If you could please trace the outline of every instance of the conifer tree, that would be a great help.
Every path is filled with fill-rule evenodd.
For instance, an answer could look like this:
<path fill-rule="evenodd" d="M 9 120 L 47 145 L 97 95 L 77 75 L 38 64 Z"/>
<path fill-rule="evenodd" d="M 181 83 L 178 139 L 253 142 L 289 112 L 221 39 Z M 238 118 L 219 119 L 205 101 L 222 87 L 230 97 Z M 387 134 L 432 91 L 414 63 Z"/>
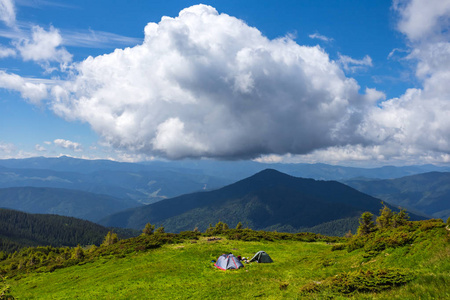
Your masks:
<path fill-rule="evenodd" d="M 114 244 L 118 242 L 118 238 L 117 234 L 110 231 L 109 231 L 105 237 L 104 242 L 103 240 L 102 246 L 106 246 Z"/>
<path fill-rule="evenodd" d="M 146 235 L 152 235 L 154 233 L 155 225 L 153 225 L 149 223 L 147 223 L 144 228 L 143 230 L 143 234 Z"/>
<path fill-rule="evenodd" d="M 387 228 L 391 227 L 393 219 L 393 214 L 391 210 L 387 206 L 382 203 L 384 205 L 382 209 L 380 211 L 380 215 L 376 220 L 377 226 L 380 228 Z"/>
<path fill-rule="evenodd" d="M 72 256 L 71 258 L 74 259 L 82 259 L 84 256 L 84 252 L 81 246 L 78 243 L 77 247 L 75 247 L 73 251 Z"/>
<path fill-rule="evenodd" d="M 236 227 L 236 229 L 242 229 L 243 227 L 242 223 L 240 222 L 239 222 Z"/>
<path fill-rule="evenodd" d="M 165 233 L 165 229 L 162 225 L 156 229 L 155 233 L 160 234 L 161 234 Z"/>
<path fill-rule="evenodd" d="M 397 228 L 397 227 L 405 225 L 409 219 L 409 215 L 407 214 L 405 209 L 401 209 L 398 213 L 394 213 L 393 215 L 392 222 L 392 227 Z"/>
<path fill-rule="evenodd" d="M 373 231 L 375 229 L 375 225 L 373 221 L 373 214 L 369 212 L 364 212 L 361 216 L 359 220 L 359 222 L 360 226 L 358 227 L 357 234 L 360 235 L 366 235 Z"/>

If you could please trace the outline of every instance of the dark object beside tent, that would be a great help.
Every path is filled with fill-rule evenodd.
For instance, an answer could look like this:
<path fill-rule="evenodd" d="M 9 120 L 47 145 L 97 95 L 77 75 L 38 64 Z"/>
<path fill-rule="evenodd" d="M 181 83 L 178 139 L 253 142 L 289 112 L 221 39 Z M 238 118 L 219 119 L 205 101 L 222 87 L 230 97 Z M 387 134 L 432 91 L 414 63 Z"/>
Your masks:
<path fill-rule="evenodd" d="M 254 262 L 255 261 L 259 263 L 272 263 L 273 261 L 269 255 L 266 252 L 262 251 L 258 251 L 254 256 L 250 261 L 250 262 Z"/>
<path fill-rule="evenodd" d="M 218 268 L 224 270 L 234 269 L 238 269 L 245 266 L 239 261 L 239 259 L 232 254 L 228 254 L 224 254 L 219 257 L 214 265 Z"/>

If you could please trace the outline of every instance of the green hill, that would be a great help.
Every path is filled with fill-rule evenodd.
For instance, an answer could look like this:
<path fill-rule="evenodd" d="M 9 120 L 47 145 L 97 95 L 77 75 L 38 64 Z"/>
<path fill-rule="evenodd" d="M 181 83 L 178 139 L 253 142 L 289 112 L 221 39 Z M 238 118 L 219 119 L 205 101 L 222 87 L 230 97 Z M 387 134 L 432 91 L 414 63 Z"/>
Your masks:
<path fill-rule="evenodd" d="M 436 218 L 440 218 L 446 220 L 450 215 L 450 173 L 446 172 L 430 172 L 422 174 L 387 180 L 353 180 L 345 181 L 345 183 L 362 192 L 383 200 L 392 205 L 405 207 L 412 211 L 416 211 Z"/>
<path fill-rule="evenodd" d="M 0 282 L 0 288 L 20 299 L 241 299 L 448 299 L 450 295 L 450 234 L 441 220 L 409 222 L 401 227 L 374 231 L 368 235 L 339 240 L 311 234 L 292 234 L 233 229 L 214 233 L 214 240 L 210 235 L 187 231 L 179 235 L 162 233 L 122 240 L 113 245 L 87 248 L 28 248 L 0 261 L 0 275 L 7 280 Z M 232 252 L 236 255 L 250 257 L 259 250 L 265 250 L 275 262 L 269 264 L 247 263 L 243 269 L 232 271 L 223 271 L 214 267 L 212 261 L 223 253 Z"/>
<path fill-rule="evenodd" d="M 11 252 L 24 247 L 35 246 L 44 246 L 49 245 L 57 247 L 64 246 L 75 246 L 78 244 L 84 245 L 91 244 L 100 244 L 107 233 L 108 229 L 95 223 L 70 217 L 66 217 L 54 215 L 29 214 L 17 211 L 5 209 L 0 209 L 0 251 Z"/>
<path fill-rule="evenodd" d="M 267 169 L 236 183 L 214 191 L 194 193 L 165 200 L 136 209 L 132 209 L 109 216 L 99 223 L 106 226 L 141 229 L 149 222 L 158 225 L 163 224 L 168 232 L 177 232 L 197 228 L 204 231 L 209 225 L 222 221 L 235 226 L 238 222 L 257 230 L 275 230 L 293 232 L 303 231 L 321 224 L 344 219 L 350 222 L 354 233 L 357 226 L 357 219 L 365 210 L 377 214 L 382 206 L 380 200 L 367 195 L 336 181 L 319 181 L 294 177 L 271 169 Z M 335 222 L 334 230 L 321 231 L 320 227 L 316 227 L 316 232 L 331 234 L 342 234 L 342 226 Z"/>

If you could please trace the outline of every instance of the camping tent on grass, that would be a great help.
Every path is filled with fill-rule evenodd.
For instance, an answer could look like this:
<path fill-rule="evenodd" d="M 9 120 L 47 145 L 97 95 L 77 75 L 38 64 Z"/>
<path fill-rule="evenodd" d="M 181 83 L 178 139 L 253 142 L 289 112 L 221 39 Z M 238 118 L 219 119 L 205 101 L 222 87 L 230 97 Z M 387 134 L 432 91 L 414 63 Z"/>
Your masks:
<path fill-rule="evenodd" d="M 239 261 L 239 259 L 232 254 L 228 254 L 224 254 L 219 257 L 214 265 L 218 268 L 223 270 L 234 269 L 238 269 L 245 266 Z"/>
<path fill-rule="evenodd" d="M 264 251 L 260 251 L 256 253 L 250 261 L 250 262 L 254 262 L 255 261 L 259 263 L 272 263 L 273 261 L 269 255 L 265 252 Z"/>

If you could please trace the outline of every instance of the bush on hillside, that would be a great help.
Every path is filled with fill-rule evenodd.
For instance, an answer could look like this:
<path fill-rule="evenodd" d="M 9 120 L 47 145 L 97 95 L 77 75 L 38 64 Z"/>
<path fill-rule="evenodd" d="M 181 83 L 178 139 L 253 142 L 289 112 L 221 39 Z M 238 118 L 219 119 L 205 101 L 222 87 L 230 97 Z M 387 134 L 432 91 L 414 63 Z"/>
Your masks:
<path fill-rule="evenodd" d="M 329 277 L 322 282 L 312 282 L 307 284 L 300 288 L 300 293 L 303 294 L 319 292 L 326 289 L 343 294 L 351 294 L 357 292 L 378 292 L 403 285 L 415 278 L 414 273 L 408 270 L 393 268 L 386 268 L 388 269 L 366 270 L 360 270 L 341 273 L 331 277 Z"/>

